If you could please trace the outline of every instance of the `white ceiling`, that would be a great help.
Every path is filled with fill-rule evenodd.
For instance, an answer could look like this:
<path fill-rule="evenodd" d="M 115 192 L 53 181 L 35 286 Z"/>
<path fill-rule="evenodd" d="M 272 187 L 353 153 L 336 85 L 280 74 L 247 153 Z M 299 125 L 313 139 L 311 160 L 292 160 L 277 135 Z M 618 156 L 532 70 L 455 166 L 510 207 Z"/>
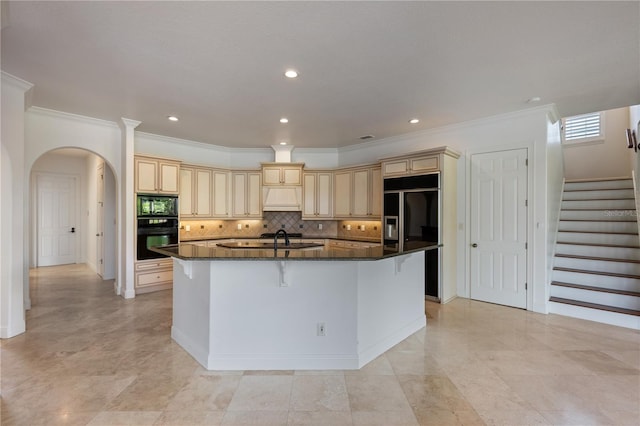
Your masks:
<path fill-rule="evenodd" d="M 542 104 L 555 103 L 562 116 L 640 104 L 640 2 L 125 2 L 3 2 L 2 70 L 35 84 L 32 105 L 114 121 L 122 117 L 143 121 L 137 130 L 230 147 L 264 147 L 285 140 L 298 147 L 338 147 L 361 142 L 359 136 L 371 134 L 378 139 L 531 107 L 525 100 L 539 96 Z M 296 80 L 284 78 L 283 71 L 290 66 L 301 72 Z M 180 117 L 179 123 L 170 123 L 165 116 L 174 114 Z M 416 126 L 407 123 L 412 116 L 422 119 Z M 289 124 L 278 123 L 282 116 L 289 118 Z"/>

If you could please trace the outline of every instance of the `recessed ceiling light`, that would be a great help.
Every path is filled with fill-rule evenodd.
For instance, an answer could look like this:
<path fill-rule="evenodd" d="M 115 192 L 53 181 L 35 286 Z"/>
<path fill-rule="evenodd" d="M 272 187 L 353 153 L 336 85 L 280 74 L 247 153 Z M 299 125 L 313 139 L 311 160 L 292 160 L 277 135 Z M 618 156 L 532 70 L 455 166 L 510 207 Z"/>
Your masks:
<path fill-rule="evenodd" d="M 410 119 L 408 122 L 411 124 L 415 124 L 419 123 L 420 120 L 416 118 L 412 118 L 414 119 Z"/>
<path fill-rule="evenodd" d="M 280 119 L 280 123 L 286 124 L 286 122 L 287 124 L 289 120 L 288 119 L 283 117 L 283 118 Z"/>
<path fill-rule="evenodd" d="M 372 135 L 364 135 L 360 137 L 359 138 L 359 139 L 364 140 L 371 139 L 375 137 Z"/>
<path fill-rule="evenodd" d="M 534 97 L 528 98 L 526 102 L 529 103 L 535 103 L 541 101 L 541 98 L 536 96 Z"/>
<path fill-rule="evenodd" d="M 177 116 L 169 115 L 171 116 L 167 116 L 167 119 L 170 121 L 176 122 L 180 120 L 179 119 Z"/>
<path fill-rule="evenodd" d="M 287 145 L 287 142 L 283 141 L 282 142 L 281 140 L 280 145 Z"/>
<path fill-rule="evenodd" d="M 289 78 L 295 78 L 298 76 L 298 72 L 297 71 L 292 69 L 289 69 L 285 71 L 284 75 Z"/>

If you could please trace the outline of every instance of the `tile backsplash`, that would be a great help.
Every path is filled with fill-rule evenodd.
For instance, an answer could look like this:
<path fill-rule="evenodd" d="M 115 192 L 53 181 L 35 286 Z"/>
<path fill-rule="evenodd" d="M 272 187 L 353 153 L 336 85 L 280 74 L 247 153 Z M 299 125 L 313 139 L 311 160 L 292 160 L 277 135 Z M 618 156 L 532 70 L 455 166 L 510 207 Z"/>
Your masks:
<path fill-rule="evenodd" d="M 381 238 L 381 221 L 352 220 L 347 221 L 338 221 L 338 238 L 358 240 L 374 240 L 379 241 Z"/>
<path fill-rule="evenodd" d="M 207 220 L 187 219 L 180 221 L 180 239 L 184 241 L 192 239 L 200 239 L 226 237 L 247 238 L 259 237 L 263 233 L 274 233 L 281 228 L 290 233 L 301 233 L 306 237 L 340 238 L 366 240 L 380 240 L 381 221 L 349 221 L 327 220 L 302 220 L 301 212 L 268 211 L 263 213 L 263 219 L 217 220 L 213 219 Z M 318 229 L 320 224 L 323 229 Z"/>
<path fill-rule="evenodd" d="M 279 229 L 284 229 L 290 233 L 301 233 L 306 237 L 314 237 L 335 238 L 338 233 L 338 221 L 332 220 L 302 220 L 301 212 L 272 212 L 263 212 L 263 219 L 217 220 L 181 220 L 180 225 L 180 240 L 226 237 L 251 238 L 258 237 L 263 233 L 274 233 Z M 323 229 L 318 229 L 320 224 Z M 190 230 L 185 229 L 189 226 Z"/>

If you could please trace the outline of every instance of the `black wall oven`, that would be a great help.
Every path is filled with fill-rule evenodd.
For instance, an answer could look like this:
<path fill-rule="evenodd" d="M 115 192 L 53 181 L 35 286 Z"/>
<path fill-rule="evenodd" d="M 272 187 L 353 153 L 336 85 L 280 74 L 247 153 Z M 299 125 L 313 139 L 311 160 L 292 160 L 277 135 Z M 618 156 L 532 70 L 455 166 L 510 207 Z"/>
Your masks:
<path fill-rule="evenodd" d="M 151 251 L 150 247 L 160 246 L 178 243 L 179 239 L 178 198 L 174 196 L 142 195 L 137 195 L 137 260 L 143 260 L 154 259 L 167 257 L 167 256 Z"/>

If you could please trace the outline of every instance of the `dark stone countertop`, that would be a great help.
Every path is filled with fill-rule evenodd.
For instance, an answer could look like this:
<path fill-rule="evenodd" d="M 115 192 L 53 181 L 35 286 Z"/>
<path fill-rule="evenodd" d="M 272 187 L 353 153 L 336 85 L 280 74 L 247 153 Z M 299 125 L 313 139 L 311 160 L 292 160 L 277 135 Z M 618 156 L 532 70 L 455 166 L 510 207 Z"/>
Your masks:
<path fill-rule="evenodd" d="M 386 250 L 381 246 L 368 248 L 348 249 L 335 249 L 322 247 L 303 249 L 287 249 L 283 247 L 276 250 L 270 249 L 252 249 L 213 247 L 206 247 L 188 243 L 179 243 L 181 244 L 150 248 L 151 250 L 164 255 L 184 260 L 205 260 L 257 260 L 261 261 L 278 260 L 313 261 L 334 261 L 338 260 L 347 261 L 373 261 L 397 256 L 414 252 L 431 250 L 442 246 L 435 243 L 424 247 L 417 248 L 400 253 Z"/>
<path fill-rule="evenodd" d="M 291 240 L 325 240 L 348 241 L 368 243 L 377 244 L 381 243 L 380 239 L 364 238 L 346 238 L 331 236 L 307 236 L 303 235 L 302 237 L 290 237 Z M 265 238 L 260 238 L 260 236 L 251 237 L 225 236 L 216 236 L 214 237 L 197 237 L 181 238 L 181 243 L 189 243 L 207 241 L 225 240 L 229 239 L 241 241 L 242 240 L 256 240 L 260 239 L 268 241 L 273 239 Z"/>

